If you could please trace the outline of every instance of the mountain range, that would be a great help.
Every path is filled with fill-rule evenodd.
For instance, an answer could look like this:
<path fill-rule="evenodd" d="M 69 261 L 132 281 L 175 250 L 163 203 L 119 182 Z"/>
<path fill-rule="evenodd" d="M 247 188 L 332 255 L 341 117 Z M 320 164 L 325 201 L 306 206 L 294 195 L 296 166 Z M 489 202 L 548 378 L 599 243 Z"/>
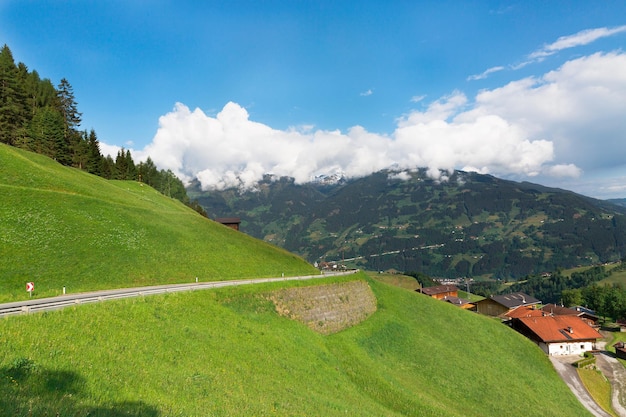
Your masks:
<path fill-rule="evenodd" d="M 310 262 L 378 270 L 416 271 L 439 277 L 478 277 L 504 279 L 516 279 L 526 275 L 552 271 L 557 268 L 602 263 L 620 260 L 626 252 L 626 207 L 615 202 L 594 199 L 568 191 L 526 182 L 517 182 L 475 173 L 455 171 L 442 180 L 431 179 L 424 169 L 410 171 L 384 170 L 362 178 L 348 180 L 339 177 L 297 185 L 292 178 L 267 176 L 252 190 L 202 190 L 199 182 L 194 182 L 186 189 L 191 198 L 195 198 L 211 217 L 241 217 L 242 231 L 300 255 Z"/>

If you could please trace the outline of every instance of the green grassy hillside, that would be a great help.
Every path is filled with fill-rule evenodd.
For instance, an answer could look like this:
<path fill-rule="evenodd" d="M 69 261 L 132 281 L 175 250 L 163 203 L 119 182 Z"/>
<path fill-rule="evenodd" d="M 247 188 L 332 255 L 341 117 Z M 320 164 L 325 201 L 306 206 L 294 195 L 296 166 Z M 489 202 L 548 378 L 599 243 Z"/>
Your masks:
<path fill-rule="evenodd" d="M 378 300 L 378 311 L 362 324 L 329 336 L 322 336 L 300 323 L 278 315 L 265 295 L 282 287 L 312 283 L 292 282 L 128 299 L 0 320 L 0 407 L 5 415 L 119 416 L 346 416 L 581 416 L 588 415 L 556 374 L 546 356 L 533 343 L 495 321 L 409 291 L 369 279 L 364 273 L 348 278 L 325 279 L 320 282 L 354 279 L 367 279 Z"/>
<path fill-rule="evenodd" d="M 183 282 L 220 280 L 233 278 L 309 274 L 317 271 L 298 257 L 268 244 L 227 228 L 203 217 L 174 199 L 167 198 L 149 187 L 136 182 L 110 181 L 70 168 L 64 167 L 49 158 L 0 144 L 0 302 L 27 298 L 25 283 L 34 280 L 37 297 L 60 295 L 64 285 L 69 292 Z"/>

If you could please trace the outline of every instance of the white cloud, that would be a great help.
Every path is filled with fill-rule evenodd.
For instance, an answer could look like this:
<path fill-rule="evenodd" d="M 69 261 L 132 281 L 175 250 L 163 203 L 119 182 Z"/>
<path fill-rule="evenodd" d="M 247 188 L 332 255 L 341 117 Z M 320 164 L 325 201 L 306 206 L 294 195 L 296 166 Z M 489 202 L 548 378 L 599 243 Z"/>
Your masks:
<path fill-rule="evenodd" d="M 616 35 L 621 33 L 626 32 L 626 25 L 622 25 L 614 28 L 596 28 L 583 30 L 575 34 L 559 37 L 555 42 L 545 45 L 539 49 L 529 54 L 523 62 L 508 66 L 510 69 L 517 70 L 534 63 L 540 62 L 562 50 L 587 45 L 600 39 Z M 486 78 L 492 73 L 501 71 L 507 69 L 503 66 L 496 66 L 486 70 L 482 73 L 469 76 L 467 81 L 481 80 Z"/>
<path fill-rule="evenodd" d="M 578 178 L 582 174 L 582 170 L 573 164 L 561 164 L 548 167 L 547 172 L 550 175 L 556 177 L 567 177 Z"/>
<path fill-rule="evenodd" d="M 373 90 L 372 89 L 368 89 L 367 91 L 360 93 L 360 96 L 364 96 L 363 97 L 367 96 L 371 96 L 373 94 Z"/>
<path fill-rule="evenodd" d="M 490 74 L 501 71 L 505 69 L 505 67 L 501 66 L 495 66 L 484 71 L 483 73 L 469 76 L 467 79 L 468 81 L 479 80 L 487 78 Z"/>
<path fill-rule="evenodd" d="M 357 125 L 346 132 L 318 130 L 311 126 L 279 130 L 250 120 L 248 112 L 236 103 L 229 103 L 213 118 L 199 109 L 192 110 L 180 103 L 169 113 L 160 118 L 158 130 L 151 144 L 141 151 L 132 151 L 142 159 L 150 155 L 159 168 L 170 169 L 186 181 L 196 176 L 205 188 L 251 187 L 267 173 L 293 177 L 300 183 L 308 181 L 315 175 L 341 172 L 350 177 L 358 177 L 389 167 L 404 169 L 425 167 L 433 178 L 445 179 L 451 170 L 462 169 L 517 178 L 551 178 L 553 182 L 580 177 L 602 167 L 623 164 L 622 157 L 626 151 L 626 64 L 626 54 L 616 53 L 596 54 L 571 61 L 541 77 L 521 79 L 492 90 L 482 90 L 471 102 L 460 90 L 431 103 L 424 111 L 413 111 L 398 119 L 395 131 L 389 135 L 374 134 Z"/>
<path fill-rule="evenodd" d="M 529 55 L 529 60 L 541 60 L 562 50 L 589 44 L 599 39 L 615 35 L 626 31 L 626 25 L 625 25 L 614 28 L 599 28 L 583 30 L 575 34 L 561 37 L 554 42 L 545 46 Z"/>

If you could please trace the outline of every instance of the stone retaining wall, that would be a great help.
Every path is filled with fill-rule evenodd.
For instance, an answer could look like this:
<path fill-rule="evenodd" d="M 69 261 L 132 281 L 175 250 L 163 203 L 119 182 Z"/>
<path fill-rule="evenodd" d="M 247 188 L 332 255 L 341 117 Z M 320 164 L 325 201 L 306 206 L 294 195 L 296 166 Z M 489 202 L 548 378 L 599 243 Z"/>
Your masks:
<path fill-rule="evenodd" d="M 323 334 L 329 334 L 338 332 L 346 328 L 357 324 L 363 321 L 376 311 L 377 305 L 377 300 L 368 284 L 364 281 L 352 281 L 352 282 L 285 289 L 273 292 L 268 296 L 273 302 L 279 314 L 304 323 L 313 330 Z"/>

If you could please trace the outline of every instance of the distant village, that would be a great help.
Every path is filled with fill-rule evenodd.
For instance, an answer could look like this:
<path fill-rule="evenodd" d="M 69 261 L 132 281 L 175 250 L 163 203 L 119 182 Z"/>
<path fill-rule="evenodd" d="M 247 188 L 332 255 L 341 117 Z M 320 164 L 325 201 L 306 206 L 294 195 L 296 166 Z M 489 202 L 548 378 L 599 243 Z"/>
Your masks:
<path fill-rule="evenodd" d="M 600 332 L 599 318 L 593 311 L 581 306 L 570 308 L 554 304 L 542 305 L 541 301 L 527 294 L 520 292 L 502 295 L 495 295 L 473 302 L 459 297 L 459 287 L 455 284 L 462 284 L 464 280 L 446 280 L 443 284 L 431 287 L 425 287 L 415 290 L 422 294 L 483 315 L 500 319 L 503 323 L 535 342 L 547 355 L 581 355 L 587 352 L 596 350 L 596 342 L 604 337 Z M 626 349 L 623 344 L 615 347 L 617 356 L 626 359 Z M 626 323 L 622 323 L 620 327 L 621 331 L 626 331 Z"/>

